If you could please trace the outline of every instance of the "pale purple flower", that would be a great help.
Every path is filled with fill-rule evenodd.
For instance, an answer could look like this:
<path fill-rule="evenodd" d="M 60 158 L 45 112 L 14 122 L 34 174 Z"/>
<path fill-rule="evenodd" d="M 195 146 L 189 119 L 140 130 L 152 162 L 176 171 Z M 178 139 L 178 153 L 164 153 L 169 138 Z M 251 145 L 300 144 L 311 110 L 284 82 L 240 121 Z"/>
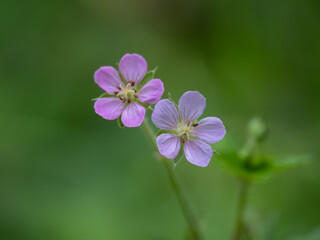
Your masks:
<path fill-rule="evenodd" d="M 119 72 L 114 68 L 110 66 L 105 66 L 98 69 L 94 75 L 94 79 L 98 86 L 104 90 L 109 95 L 115 95 L 113 96 L 103 97 L 98 99 L 94 104 L 95 112 L 107 120 L 113 120 L 117 118 L 121 115 L 121 122 L 127 127 L 136 127 L 140 126 L 144 119 L 146 109 L 141 103 L 155 104 L 160 100 L 164 90 L 163 82 L 159 79 L 152 79 L 143 86 L 139 86 L 139 84 L 144 78 L 147 72 L 147 62 L 143 57 L 137 54 L 126 54 L 121 59 L 119 63 Z M 124 81 L 121 79 L 120 75 L 121 74 Z"/>
<path fill-rule="evenodd" d="M 213 150 L 209 144 L 215 143 L 221 140 L 224 136 L 226 132 L 225 128 L 221 120 L 216 117 L 206 117 L 198 122 L 194 121 L 201 116 L 206 106 L 206 100 L 198 91 L 188 91 L 180 98 L 178 106 L 178 111 L 176 106 L 172 101 L 165 99 L 158 102 L 155 106 L 151 119 L 154 124 L 165 132 L 157 137 L 156 141 L 158 146 L 159 152 L 166 157 L 170 159 L 175 159 L 178 155 L 180 151 L 181 145 L 183 145 L 185 157 L 191 163 L 198 166 L 205 167 L 208 165 L 212 157 Z"/>

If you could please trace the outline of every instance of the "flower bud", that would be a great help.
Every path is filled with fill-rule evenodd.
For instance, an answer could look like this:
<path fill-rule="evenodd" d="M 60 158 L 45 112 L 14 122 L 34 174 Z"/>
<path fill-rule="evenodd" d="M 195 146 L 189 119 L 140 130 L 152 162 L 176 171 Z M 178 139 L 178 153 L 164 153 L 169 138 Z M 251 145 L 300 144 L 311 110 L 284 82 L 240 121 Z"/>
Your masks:
<path fill-rule="evenodd" d="M 259 118 L 253 118 L 249 123 L 248 127 L 248 131 L 249 135 L 250 136 L 257 140 L 257 142 L 261 142 L 265 140 L 267 137 L 268 133 L 268 129 L 264 122 Z"/>

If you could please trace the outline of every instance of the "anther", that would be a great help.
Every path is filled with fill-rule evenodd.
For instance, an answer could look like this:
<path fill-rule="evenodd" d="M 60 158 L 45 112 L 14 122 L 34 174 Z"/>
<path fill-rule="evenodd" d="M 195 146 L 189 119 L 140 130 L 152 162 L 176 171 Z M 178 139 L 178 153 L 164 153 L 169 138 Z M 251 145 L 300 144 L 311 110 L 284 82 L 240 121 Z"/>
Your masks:
<path fill-rule="evenodd" d="M 200 124 L 197 123 L 192 124 L 193 127 L 196 127 Z"/>
<path fill-rule="evenodd" d="M 184 143 L 185 143 L 185 142 L 184 138 L 181 138 L 181 142 Z"/>
<path fill-rule="evenodd" d="M 191 122 L 189 121 L 187 121 L 187 125 L 190 126 Z"/>
<path fill-rule="evenodd" d="M 123 97 L 119 96 L 119 99 L 122 100 L 123 100 Z"/>
<path fill-rule="evenodd" d="M 118 91 L 114 91 L 114 93 L 116 96 L 119 92 Z"/>
<path fill-rule="evenodd" d="M 128 103 L 131 103 L 131 99 L 129 97 L 128 99 Z"/>
<path fill-rule="evenodd" d="M 138 98 L 138 95 L 136 94 L 133 95 L 135 96 L 133 97 Z"/>
<path fill-rule="evenodd" d="M 138 91 L 136 89 L 132 89 L 134 92 L 135 93 Z"/>
<path fill-rule="evenodd" d="M 135 84 L 135 82 L 131 82 L 131 83 L 132 88 Z"/>
<path fill-rule="evenodd" d="M 124 98 L 122 100 L 124 104 L 126 101 L 126 99 Z"/>
<path fill-rule="evenodd" d="M 121 90 L 121 87 L 119 86 L 118 85 L 117 89 Z"/>

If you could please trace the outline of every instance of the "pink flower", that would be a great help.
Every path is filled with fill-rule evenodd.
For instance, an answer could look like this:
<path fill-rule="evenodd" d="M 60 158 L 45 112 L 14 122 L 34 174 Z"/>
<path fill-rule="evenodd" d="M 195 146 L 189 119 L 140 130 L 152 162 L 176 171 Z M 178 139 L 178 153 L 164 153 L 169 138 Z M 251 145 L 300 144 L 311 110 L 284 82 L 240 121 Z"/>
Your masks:
<path fill-rule="evenodd" d="M 167 99 L 161 100 L 156 104 L 151 118 L 153 123 L 159 128 L 165 130 L 163 134 L 159 135 L 156 139 L 159 151 L 161 154 L 170 159 L 175 159 L 178 155 L 180 151 L 181 145 L 183 145 L 185 155 L 187 160 L 191 163 L 198 166 L 205 167 L 208 165 L 212 157 L 213 150 L 209 144 L 215 143 L 221 140 L 225 136 L 226 131 L 222 122 L 219 118 L 213 117 L 208 117 L 203 119 L 198 122 L 194 122 L 197 118 L 201 116 L 206 106 L 206 100 L 199 92 L 193 91 L 188 91 L 180 98 L 178 106 L 179 113 L 174 103 Z"/>
<path fill-rule="evenodd" d="M 114 68 L 110 66 L 105 66 L 98 69 L 94 75 L 94 79 L 98 86 L 104 90 L 109 95 L 114 95 L 111 96 L 100 98 L 94 103 L 95 112 L 107 120 L 113 120 L 117 118 L 121 115 L 121 122 L 127 127 L 136 127 L 140 126 L 144 119 L 146 108 L 140 104 L 145 103 L 154 104 L 160 100 L 164 90 L 163 82 L 159 79 L 153 79 L 148 82 L 140 89 L 139 83 L 143 80 L 147 73 L 147 62 L 143 57 L 137 54 L 126 54 L 121 59 L 119 65 L 119 70 L 124 81 L 122 81 L 118 71 Z"/>

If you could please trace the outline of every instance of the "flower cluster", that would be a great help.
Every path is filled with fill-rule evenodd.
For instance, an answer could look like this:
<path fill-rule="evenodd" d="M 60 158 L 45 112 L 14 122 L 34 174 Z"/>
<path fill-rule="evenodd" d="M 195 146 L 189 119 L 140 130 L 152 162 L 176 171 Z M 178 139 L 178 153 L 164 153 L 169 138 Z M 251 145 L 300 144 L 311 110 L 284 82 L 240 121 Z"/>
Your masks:
<path fill-rule="evenodd" d="M 117 118 L 121 115 L 121 122 L 127 127 L 136 127 L 140 126 L 144 119 L 146 108 L 140 103 L 145 103 L 154 104 L 160 100 L 164 91 L 164 87 L 162 81 L 159 79 L 153 79 L 148 82 L 142 87 L 139 85 L 146 75 L 147 73 L 147 62 L 143 57 L 137 54 L 126 54 L 121 59 L 119 63 L 119 72 L 111 66 L 105 66 L 98 69 L 94 74 L 94 78 L 97 85 L 105 91 L 107 96 L 100 98 L 95 102 L 94 107 L 97 114 L 108 120 L 113 120 Z"/>
<path fill-rule="evenodd" d="M 206 106 L 206 99 L 199 92 L 193 91 L 185 92 L 179 101 L 178 110 L 174 102 L 167 99 L 160 100 L 164 91 L 164 87 L 161 79 L 153 79 L 144 84 L 139 84 L 145 79 L 147 72 L 147 63 L 143 57 L 137 54 L 125 54 L 119 62 L 119 72 L 111 66 L 102 67 L 95 72 L 94 77 L 95 81 L 106 93 L 94 103 L 95 112 L 107 120 L 113 120 L 121 116 L 122 123 L 127 127 L 137 127 L 141 125 L 144 119 L 146 110 L 145 103 L 150 104 L 156 104 L 151 119 L 154 124 L 161 129 L 161 133 L 156 140 L 159 151 L 165 157 L 171 159 L 176 159 L 181 152 L 182 146 L 187 160 L 191 163 L 198 166 L 204 167 L 208 165 L 212 157 L 213 150 L 209 144 L 215 143 L 221 140 L 224 136 L 226 132 L 223 123 L 219 118 L 213 117 L 208 117 L 203 119 L 198 122 L 197 120 L 202 114 Z"/>

